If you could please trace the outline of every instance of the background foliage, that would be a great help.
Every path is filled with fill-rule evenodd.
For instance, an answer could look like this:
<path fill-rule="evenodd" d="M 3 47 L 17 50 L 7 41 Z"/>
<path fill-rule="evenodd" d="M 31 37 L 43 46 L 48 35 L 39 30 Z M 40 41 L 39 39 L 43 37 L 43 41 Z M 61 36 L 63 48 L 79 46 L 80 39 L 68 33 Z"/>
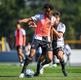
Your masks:
<path fill-rule="evenodd" d="M 62 14 L 62 21 L 66 24 L 67 30 L 66 29 L 65 39 L 69 39 L 70 41 L 70 39 L 75 40 L 80 39 L 81 31 L 80 26 L 81 28 L 81 5 L 80 7 L 81 3 L 81 0 L 0 0 L 0 39 L 3 35 L 4 36 L 6 37 L 8 41 L 13 42 L 14 38 L 14 33 L 16 26 L 16 21 L 21 18 L 24 18 L 29 17 L 35 14 L 36 13 L 40 12 L 42 9 L 43 4 L 47 2 L 49 2 L 54 6 L 54 10 L 59 10 Z M 28 36 L 27 41 L 31 41 L 32 33 L 33 35 L 34 30 L 27 27 L 29 25 L 25 24 L 24 26 L 25 26 L 24 28 L 26 29 L 27 35 Z"/>

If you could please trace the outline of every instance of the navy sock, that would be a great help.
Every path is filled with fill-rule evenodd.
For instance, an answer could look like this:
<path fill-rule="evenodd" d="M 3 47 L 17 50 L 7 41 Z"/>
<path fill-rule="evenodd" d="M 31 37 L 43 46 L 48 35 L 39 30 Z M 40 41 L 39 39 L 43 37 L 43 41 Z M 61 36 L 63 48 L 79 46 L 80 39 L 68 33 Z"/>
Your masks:
<path fill-rule="evenodd" d="M 63 58 L 60 62 L 62 69 L 63 70 L 65 70 L 65 62 Z"/>

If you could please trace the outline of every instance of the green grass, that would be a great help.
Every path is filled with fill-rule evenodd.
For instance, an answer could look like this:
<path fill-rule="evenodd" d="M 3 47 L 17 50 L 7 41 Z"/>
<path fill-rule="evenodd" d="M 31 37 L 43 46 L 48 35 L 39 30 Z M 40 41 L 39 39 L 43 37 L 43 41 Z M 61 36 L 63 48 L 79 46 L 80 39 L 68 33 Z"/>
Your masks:
<path fill-rule="evenodd" d="M 0 63 L 0 80 L 81 80 L 81 65 L 80 67 L 74 66 L 76 67 L 71 66 L 67 66 L 66 68 L 68 72 L 68 77 L 64 77 L 61 71 L 61 67 L 59 66 L 55 68 L 55 67 L 50 68 L 52 67 L 45 68 L 45 70 L 44 74 L 39 76 L 39 77 L 30 78 L 26 78 L 20 79 L 18 77 L 21 71 L 21 67 L 20 66 L 12 65 L 1 65 Z M 33 66 L 29 65 L 29 67 L 31 67 L 34 71 L 36 68 L 36 66 Z"/>

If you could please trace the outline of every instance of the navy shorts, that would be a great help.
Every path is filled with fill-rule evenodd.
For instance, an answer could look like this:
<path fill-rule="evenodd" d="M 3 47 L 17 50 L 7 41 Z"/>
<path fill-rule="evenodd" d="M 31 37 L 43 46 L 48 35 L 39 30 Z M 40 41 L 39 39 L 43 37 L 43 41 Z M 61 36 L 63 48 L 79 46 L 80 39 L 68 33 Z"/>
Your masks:
<path fill-rule="evenodd" d="M 34 39 L 31 45 L 32 50 L 33 49 L 36 49 L 37 51 L 38 47 L 41 47 L 42 48 L 42 52 L 52 51 L 53 50 L 52 47 L 52 43 L 50 42 L 40 40 Z"/>

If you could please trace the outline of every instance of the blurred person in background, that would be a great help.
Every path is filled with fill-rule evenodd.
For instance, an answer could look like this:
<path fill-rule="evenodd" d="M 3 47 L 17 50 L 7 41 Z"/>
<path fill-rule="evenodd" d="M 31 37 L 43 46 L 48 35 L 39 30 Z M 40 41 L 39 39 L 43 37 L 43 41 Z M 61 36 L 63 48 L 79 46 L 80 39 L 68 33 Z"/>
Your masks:
<path fill-rule="evenodd" d="M 25 56 L 23 52 L 24 52 L 24 50 L 26 43 L 26 32 L 25 31 L 17 21 L 17 26 L 16 24 L 17 27 L 15 31 L 15 43 L 18 55 L 19 61 L 21 66 L 23 66 L 24 62 Z"/>

